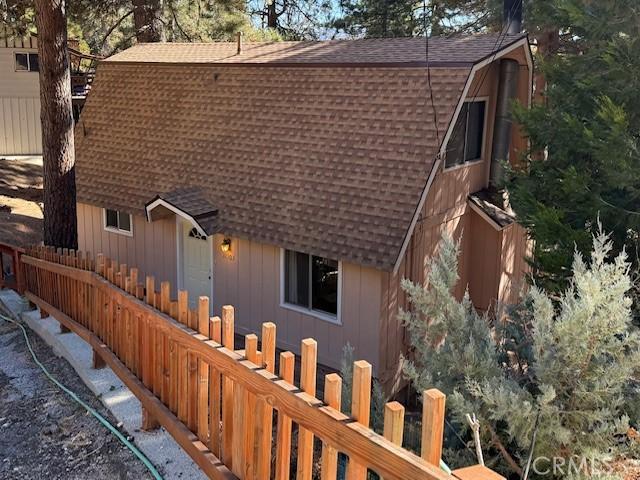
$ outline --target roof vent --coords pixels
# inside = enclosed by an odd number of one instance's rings
[[[239,56],[242,52],[243,40],[242,41],[243,35],[243,33],[241,32],[237,32],[237,53]]]

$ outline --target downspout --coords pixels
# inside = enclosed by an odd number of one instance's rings
[[[512,102],[517,96],[519,64],[515,59],[501,59],[499,69],[499,82],[494,127],[490,172],[490,187],[499,188],[504,180],[504,168],[502,162],[509,161],[513,121],[510,109]],[[515,34],[520,33],[522,26],[522,0],[504,0],[504,23],[503,34]]]

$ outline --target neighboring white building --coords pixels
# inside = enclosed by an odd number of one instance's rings
[[[10,35],[8,31],[0,28],[0,155],[42,154],[41,132],[37,38],[32,36],[27,36],[23,38]]]

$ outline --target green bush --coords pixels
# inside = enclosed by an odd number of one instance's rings
[[[612,246],[607,235],[600,232],[594,239],[590,262],[585,262],[579,254],[575,254],[571,284],[555,304],[547,294],[534,286],[520,304],[507,309],[493,325],[490,319],[477,313],[467,294],[461,302],[451,293],[458,280],[458,245],[449,238],[442,239],[438,255],[432,260],[427,288],[404,279],[403,287],[410,299],[412,310],[399,312],[407,328],[412,350],[403,370],[418,392],[436,386],[448,395],[447,408],[451,421],[462,434],[469,435],[464,418],[466,413],[476,413],[481,423],[481,437],[486,459],[501,472],[521,475],[526,463],[538,417],[537,437],[533,457],[587,458],[596,462],[605,461],[638,446],[625,436],[631,419],[639,421],[637,405],[638,390],[634,386],[640,370],[640,338],[636,327],[632,326],[629,265],[624,252],[612,259],[608,258]],[[545,460],[536,462],[539,470],[544,468]],[[573,478],[584,476],[584,472],[574,472]],[[454,458],[444,459],[455,465]]]

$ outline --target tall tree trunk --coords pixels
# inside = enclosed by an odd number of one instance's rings
[[[162,20],[162,0],[132,0],[134,16],[134,25],[136,33],[136,38],[138,42],[160,42],[164,40],[164,30]]]
[[[277,23],[278,17],[276,11],[276,5],[275,0],[270,0],[267,5],[267,28],[277,29]]]
[[[75,166],[71,85],[67,44],[67,31],[65,5],[65,0],[35,0],[38,39],[39,69],[43,155],[44,211],[44,244],[58,247],[77,248]]]

